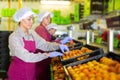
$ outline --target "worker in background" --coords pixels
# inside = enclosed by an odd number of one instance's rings
[[[52,41],[51,36],[47,29],[47,27],[51,22],[51,18],[53,17],[53,13],[49,12],[43,12],[39,15],[38,20],[39,24],[40,23],[35,29],[36,33],[42,37],[47,41],[51,42]],[[64,43],[71,42],[69,41],[73,39],[69,37],[65,37],[61,42],[62,44],[66,44]],[[53,26],[54,26],[54,25],[53,24]]]
[[[107,42],[108,40],[108,30],[104,30],[101,36],[103,41]]]
[[[48,32],[47,27],[51,22],[51,18],[53,17],[53,13],[49,12],[44,12],[40,13],[40,15],[38,17],[38,22],[40,23],[35,29],[36,33],[47,41],[52,42],[50,33]],[[45,73],[48,78],[47,80],[51,79],[50,78],[50,67],[51,59],[49,58],[47,58],[45,64],[48,65],[45,69],[44,67],[45,70],[43,71],[47,71]],[[37,63],[38,67],[37,65],[37,70],[38,74],[37,72],[38,76],[37,74],[38,80],[40,78],[39,73],[40,72],[39,67],[39,63]],[[61,42],[65,43],[70,40],[64,40]],[[43,52],[45,51],[39,49],[36,51]]]
[[[64,53],[64,49],[68,51],[70,50],[66,47],[68,46],[58,44],[56,43],[52,43],[48,42],[41,37],[36,34],[37,33],[32,30],[31,30],[33,22],[33,17],[34,19],[35,15],[30,8],[25,7],[23,8],[22,8],[15,13],[13,18],[14,18],[15,21],[18,22],[18,27],[9,37],[9,46],[10,52],[14,55],[12,55],[13,57],[11,63],[9,67],[8,74],[8,80],[38,80],[37,78],[36,77],[37,73],[36,72],[36,63],[38,62],[42,65],[39,65],[39,66],[41,70],[40,75],[39,75],[41,79],[38,79],[41,80],[47,80],[46,77],[47,77],[45,73],[44,75],[44,67],[46,67],[46,65],[44,65],[46,59],[50,57],[62,56],[63,54],[59,52],[57,52],[54,50],[61,49]],[[54,51],[52,52],[46,53],[36,52],[36,50],[37,48],[42,50],[45,51]]]
[[[65,37],[62,41],[62,38],[57,36],[55,36],[55,32],[57,31],[57,27],[58,25],[54,23],[52,23],[48,25],[47,28],[48,31],[51,37],[50,36],[51,40],[50,38],[51,42],[56,42],[62,44],[63,43],[64,44],[71,41],[68,40],[73,40],[69,37]]]
[[[51,22],[51,18],[53,17],[53,13],[49,12],[43,12],[39,14],[38,19],[39,24],[40,23],[35,29],[36,33],[47,41],[51,42],[52,40],[51,41],[51,36],[47,29],[47,27]],[[48,78],[47,80],[51,79],[50,78],[50,67],[48,66],[47,68],[46,66],[46,70],[44,67],[45,70],[43,71],[47,71],[45,73]],[[45,61],[46,65],[50,65],[51,61],[51,59],[50,58],[46,59],[46,63]],[[64,44],[67,42],[71,40],[71,38],[66,38],[68,39],[62,40],[63,45]],[[37,69],[38,73],[38,80],[40,78],[39,73],[40,72],[39,67],[39,63],[37,63],[38,67]],[[45,51],[38,49],[38,51],[43,52]]]
[[[50,37],[49,33],[46,28],[46,26],[48,26],[49,25],[51,20],[49,20],[53,17],[53,13],[49,12],[42,12],[38,17],[38,22],[40,23],[35,29],[36,33],[42,37],[47,41],[50,41]]]
[[[53,23],[52,23],[48,25],[47,28],[48,31],[51,36],[50,39],[51,37],[51,41],[55,41],[56,38],[55,35],[54,35],[57,30],[57,24]]]

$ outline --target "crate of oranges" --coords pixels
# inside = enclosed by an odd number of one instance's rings
[[[55,57],[51,59],[50,69],[51,73],[51,80],[66,80],[66,77],[64,69],[62,64],[60,60],[59,61],[59,57]]]
[[[83,46],[83,42],[82,42],[75,40],[71,40],[71,41],[65,44],[66,45],[71,49],[78,48],[82,46]]]
[[[60,57],[60,59],[63,65],[65,65],[78,61],[82,61],[88,59],[86,58],[90,58],[90,59],[95,56],[97,57],[101,57],[101,54],[105,53],[103,51],[103,49],[90,45],[83,45],[83,46],[72,49],[71,49],[69,53],[68,52],[64,53],[64,55]]]
[[[120,55],[117,55],[113,53],[110,52],[104,55],[100,58],[95,59],[88,61],[79,63],[79,62],[74,63],[66,65],[65,67],[64,65],[65,72],[68,76],[68,80],[120,80]]]

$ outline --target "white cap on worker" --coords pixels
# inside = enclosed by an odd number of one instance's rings
[[[26,18],[32,15],[35,17],[36,16],[37,16],[34,12],[33,13],[31,9],[27,7],[24,7],[22,8],[15,13],[13,17],[13,18],[16,22],[20,22],[21,20]]]
[[[40,15],[38,17],[38,22],[41,23],[43,19],[49,15],[50,14],[51,19],[53,17],[53,13],[51,12],[44,12],[40,13]]]
[[[47,26],[47,30],[53,29],[52,28],[57,30],[57,24],[53,23],[52,23]]]

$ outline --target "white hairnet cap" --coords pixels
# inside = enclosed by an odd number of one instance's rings
[[[51,19],[53,17],[53,13],[51,12],[44,12],[40,13],[40,15],[38,17],[38,21],[39,23],[43,21],[42,20],[50,14]]]
[[[49,30],[53,28],[53,29],[57,29],[57,24],[53,23],[52,23],[47,26],[47,30]]]
[[[22,8],[19,10],[14,14],[13,18],[16,22],[20,22],[21,20],[26,18],[32,15],[35,17],[36,16],[38,16],[33,12],[32,11],[30,8],[26,7],[25,7],[23,8]]]

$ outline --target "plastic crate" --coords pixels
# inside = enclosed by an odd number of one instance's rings
[[[107,52],[109,53],[101,54],[101,57],[96,57],[96,56],[90,59],[89,58],[83,61],[78,61],[74,63],[68,64],[64,66],[64,69],[67,76],[67,80],[73,80],[70,75],[67,69],[67,67],[71,66],[75,66],[79,64],[83,64],[90,61],[95,60],[97,60],[99,63],[100,58],[105,57],[112,58],[110,59],[116,60],[120,62],[120,54],[117,54],[113,52]]]
[[[83,42],[78,41],[76,40],[72,40],[77,44],[75,45],[79,44],[83,45]]]
[[[101,37],[97,37],[96,39],[96,43],[99,44],[102,42],[102,38]]]
[[[117,48],[119,43],[119,40],[116,38],[114,38],[113,45],[114,48]]]
[[[8,35],[12,33],[14,31],[0,31],[0,35]]]
[[[71,50],[75,48],[78,48],[83,46],[83,42],[77,41],[78,40],[74,40],[72,41],[76,44],[72,46],[74,47],[70,47]]]
[[[9,57],[10,59],[9,55],[4,55],[0,56],[0,62],[4,62],[9,61]]]
[[[83,42],[78,42],[80,41],[73,40],[75,43],[76,44],[71,47],[67,47],[71,50],[77,49],[83,46]],[[59,49],[55,51],[59,52],[63,52]]]
[[[0,48],[3,47],[8,47],[8,42],[0,41]]]
[[[0,54],[9,54],[9,49],[10,48],[6,47],[7,48],[4,47],[0,48]]]
[[[54,80],[53,72],[52,65],[51,63],[50,66],[50,70],[51,80]]]
[[[0,31],[0,38],[8,39],[9,35],[13,32],[11,31]]]
[[[113,52],[107,52],[109,53],[100,54],[98,58],[98,56],[94,56],[85,60],[80,61],[76,61],[76,62],[65,65],[66,66],[72,66],[85,63],[89,61],[95,60],[99,61],[101,59],[99,58],[105,57],[112,58],[110,59],[116,60],[120,62],[120,55]]]
[[[105,56],[114,60],[116,60],[120,62],[120,54],[118,54],[113,52],[110,52],[106,53],[102,56]]]
[[[8,43],[8,35],[7,37],[5,36],[6,37],[2,36],[2,38],[0,35],[0,44],[3,43]]]
[[[9,49],[8,45],[5,44],[1,45],[0,43],[0,52],[6,52],[7,50],[7,53]]]
[[[110,28],[120,27],[120,16],[113,16],[115,17],[106,18],[107,27]]]
[[[91,59],[95,58],[93,57],[97,58],[101,57],[104,53],[103,49],[101,48],[96,47],[91,45],[83,45],[85,46],[81,46],[73,49],[71,50],[82,49],[80,48],[85,47],[93,51],[91,52],[81,54],[78,56],[73,57],[69,59],[63,60],[61,56],[60,59],[63,65],[65,65],[78,61],[77,58],[83,57],[89,55],[87,59],[80,60],[81,62],[84,61]]]
[[[11,31],[0,31],[0,46],[3,46],[8,45],[8,41],[9,35],[13,32]]]
[[[9,64],[11,62],[7,61],[6,64],[2,63],[0,63],[0,70],[8,70]]]

